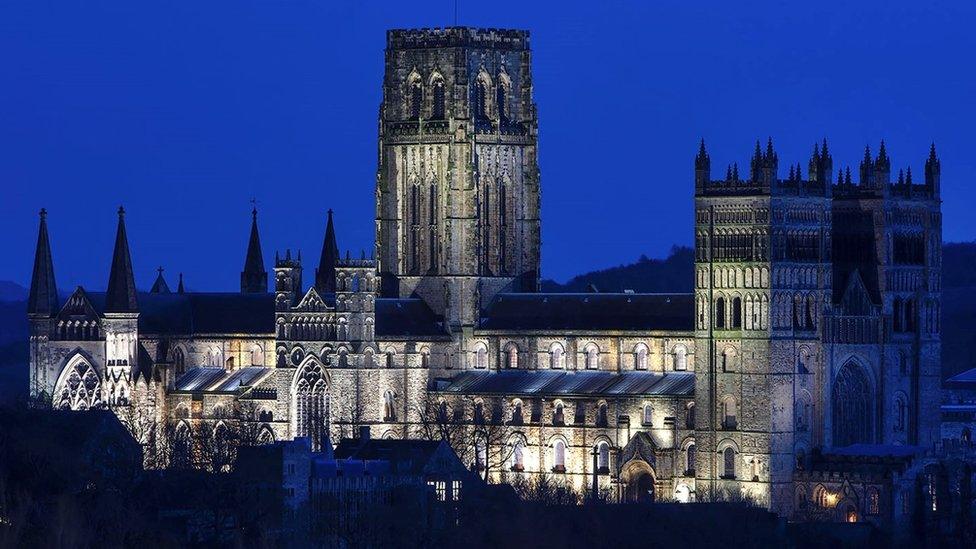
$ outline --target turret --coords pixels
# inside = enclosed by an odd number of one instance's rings
[[[695,181],[696,191],[700,192],[709,184],[710,178],[710,159],[706,150],[703,138],[700,143],[699,151],[695,159]]]
[[[333,210],[329,208],[327,224],[319,265],[315,272],[315,285],[317,292],[321,295],[328,293],[333,293],[336,291],[335,278],[335,270],[339,257],[333,220]]]
[[[134,278],[132,265],[127,238],[124,218],[125,214],[124,208],[120,206],[118,213],[118,225],[113,257],[106,295],[105,311],[109,313],[138,313],[137,293]]]
[[[53,264],[46,219],[47,213],[45,209],[41,209],[39,230],[28,302],[28,315],[39,317],[52,317],[57,311],[58,299]]]
[[[277,253],[275,261],[275,277],[276,311],[286,311],[297,304],[302,287],[302,269],[300,259],[292,259],[290,248],[286,251],[285,258],[281,259]]]
[[[825,186],[831,184],[833,164],[832,163],[832,158],[828,149],[827,139],[823,139],[822,148],[815,144],[813,153],[808,165],[808,179],[812,182],[816,182],[824,184]]]
[[[934,142],[930,148],[930,153],[925,163],[925,184],[933,197],[938,198],[940,195],[940,181],[941,163],[936,153]]]
[[[882,140],[880,144],[879,151],[874,163],[874,178],[876,187],[887,187],[890,183],[890,160],[887,154],[884,141]]]
[[[778,175],[778,157],[773,148],[773,144],[770,137],[767,142],[766,150],[763,156],[763,172],[764,188],[769,188],[776,182]]]
[[[268,289],[267,278],[267,274],[264,264],[256,218],[257,218],[257,211],[255,207],[252,210],[252,222],[249,240],[244,267],[241,273],[241,293],[247,294],[252,293],[267,293]]]
[[[859,167],[860,175],[860,186],[865,187],[874,187],[874,163],[871,157],[869,146],[865,146],[864,157],[861,162]]]
[[[136,360],[138,340],[138,310],[137,295],[125,226],[125,211],[121,206],[118,211],[119,220],[110,276],[106,293],[103,323],[106,338],[105,342],[107,401],[111,407],[127,405],[131,397],[131,386],[134,376],[139,374]]]

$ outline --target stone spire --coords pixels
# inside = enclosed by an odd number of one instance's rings
[[[58,299],[46,219],[47,213],[45,209],[40,209],[40,223],[28,303],[28,313],[32,315],[51,316],[57,312]]]
[[[336,289],[335,284],[335,268],[339,258],[339,251],[337,245],[333,219],[333,210],[328,209],[328,217],[327,226],[319,265],[315,272],[315,286],[317,291],[321,294],[330,293],[334,293]]]
[[[182,294],[185,292],[184,288],[183,273],[179,273],[179,279],[177,293]]]
[[[710,176],[710,159],[706,149],[704,139],[701,139],[699,150],[695,158],[695,172],[696,190],[701,190],[709,184]]]
[[[127,238],[124,218],[125,212],[121,205],[118,211],[119,218],[115,246],[106,296],[105,311],[109,313],[133,313],[138,312],[137,294],[134,278],[132,265]]]
[[[257,224],[257,212],[256,207],[252,209],[252,222],[248,247],[247,250],[244,268],[241,274],[241,293],[247,294],[252,293],[266,293],[268,288],[267,283],[267,273],[265,269]]]
[[[171,293],[171,291],[163,276],[164,269],[161,265],[157,270],[158,274],[156,279],[149,293],[160,294],[167,294]]]
[[[925,163],[925,183],[931,190],[934,196],[939,196],[940,192],[941,164],[936,152],[935,144],[932,142],[929,155]]]

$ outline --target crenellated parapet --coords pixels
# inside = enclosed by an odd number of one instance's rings
[[[387,43],[390,48],[399,49],[413,49],[459,47],[480,47],[496,49],[524,50],[529,48],[529,31],[525,30],[490,28],[455,27],[445,27],[443,28],[404,29],[395,29],[387,31]]]

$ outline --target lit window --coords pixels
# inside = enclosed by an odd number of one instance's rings
[[[452,496],[455,501],[461,501],[462,489],[462,482],[459,480],[452,480]]]

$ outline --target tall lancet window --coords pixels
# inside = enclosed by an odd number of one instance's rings
[[[488,96],[488,83],[481,79],[476,82],[474,102],[475,109],[475,117],[477,121],[484,121],[488,120],[488,106],[487,102]]]
[[[319,450],[326,438],[329,427],[329,411],[328,388],[322,367],[316,361],[310,361],[303,366],[295,383],[294,391],[296,436],[309,438],[312,444],[313,449]]]
[[[507,108],[508,92],[507,86],[503,83],[499,83],[496,92],[496,101],[499,120],[502,122],[507,122],[509,113]]]
[[[422,106],[422,86],[419,79],[414,79],[409,86],[409,98],[408,96],[410,118],[415,120],[421,118]]]
[[[437,189],[435,183],[431,183],[429,194],[429,260],[429,269],[432,273],[437,271],[437,205]]]
[[[484,273],[490,273],[490,252],[491,240],[490,236],[491,224],[490,219],[491,193],[490,188],[486,185],[484,190],[482,216],[483,236],[482,254],[483,256],[483,264],[482,268]]]
[[[506,248],[507,240],[506,236],[507,228],[507,196],[505,183],[502,181],[499,187],[499,233],[498,237],[499,257],[499,267],[503,275],[507,272],[506,265]]]
[[[444,81],[440,76],[436,76],[432,83],[432,105],[431,118],[434,120],[443,120],[446,116],[446,102]]]

